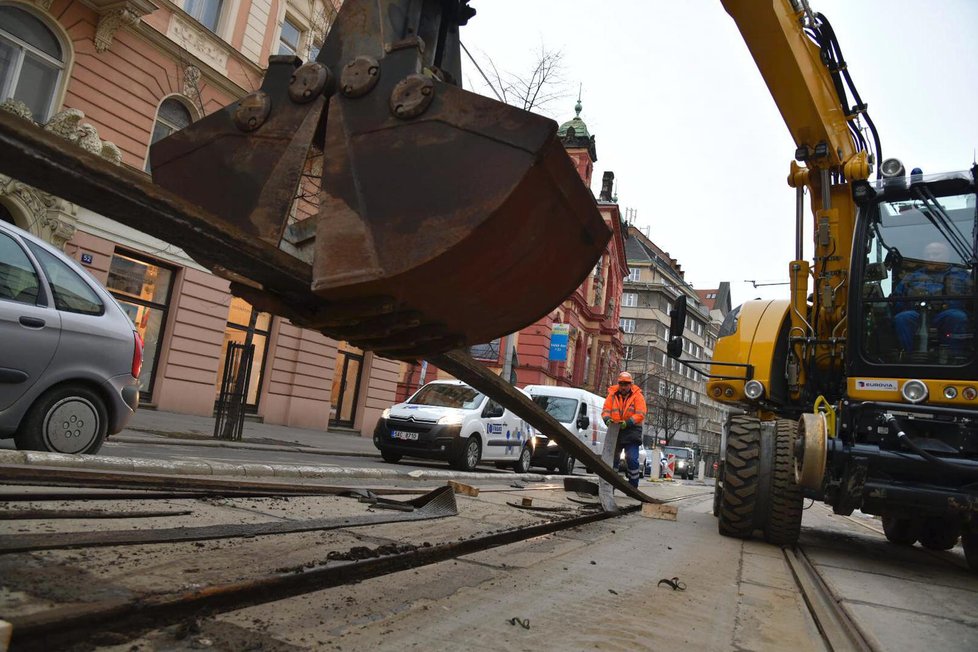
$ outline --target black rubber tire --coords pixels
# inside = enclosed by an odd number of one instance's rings
[[[481,458],[481,445],[477,435],[472,435],[465,441],[464,445],[460,447],[454,462],[455,468],[464,471],[471,471],[475,469]]]
[[[944,518],[928,518],[921,524],[917,538],[923,547],[931,550],[942,551],[950,550],[956,545],[961,533],[960,523],[956,519]]]
[[[803,497],[800,488],[795,480],[793,450],[797,427],[797,422],[780,418],[775,425],[775,442],[773,466],[771,473],[771,486],[768,512],[764,534],[766,540],[770,543],[782,546],[794,546],[799,539],[803,508]]]
[[[98,452],[105,440],[108,426],[108,415],[103,401],[97,393],[82,385],[66,384],[51,389],[40,396],[28,410],[15,436],[17,449],[65,453],[94,454]],[[73,433],[84,439],[77,442],[65,433]]]
[[[895,544],[908,546],[912,546],[917,540],[920,529],[919,524],[912,519],[892,516],[882,516],[882,522],[883,530],[888,541]]]
[[[760,472],[761,444],[761,423],[757,418],[744,415],[738,415],[730,417],[724,464],[724,489],[721,496],[718,525],[719,533],[724,536],[742,538],[750,538],[755,528],[755,510]]]
[[[572,475],[575,467],[576,461],[574,457],[565,454],[562,458],[559,466],[556,471],[563,475]]]
[[[962,529],[961,540],[966,560],[970,569],[974,572],[978,573],[978,522],[972,521],[969,526],[967,523]]]
[[[525,446],[521,449],[519,458],[511,465],[515,473],[527,473],[530,467],[532,455],[532,452],[529,447]]]
[[[719,467],[715,481],[712,514],[713,512],[714,517],[719,517],[720,511],[723,488],[722,481],[722,473],[723,467]]]
[[[390,463],[395,463],[399,462],[403,458],[402,454],[392,450],[386,449],[381,449],[381,454],[384,461]]]

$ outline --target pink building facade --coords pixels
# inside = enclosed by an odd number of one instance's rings
[[[337,10],[332,2],[317,0],[0,0],[0,108],[13,112],[119,164],[146,172],[149,144],[258,88],[270,54],[294,53],[303,58],[314,57]],[[0,217],[63,248],[115,295],[147,342],[141,396],[145,407],[198,415],[212,415],[230,342],[244,343],[253,307],[229,293],[229,282],[209,273],[178,248],[57,197],[57,179],[41,190],[0,175]],[[347,429],[370,436],[381,411],[393,402],[399,365],[262,312],[254,317],[254,364],[247,389],[250,410],[268,422],[315,429]]]

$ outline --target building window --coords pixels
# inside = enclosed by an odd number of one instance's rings
[[[254,326],[252,339],[253,355],[250,375],[247,379],[246,398],[246,410],[256,412],[262,382],[271,324],[271,314],[263,312],[257,312],[247,301],[233,296],[230,306],[218,370],[216,392],[219,396],[227,357],[228,342],[245,343],[250,323],[254,315]]]
[[[641,275],[641,268],[633,268],[628,271],[629,273],[626,279],[630,282],[639,282]]]
[[[12,98],[20,101],[27,105],[31,111],[35,122],[44,123],[50,118],[65,66],[63,52],[57,37],[43,22],[27,11],[13,6],[0,6],[0,101]]]
[[[106,286],[133,322],[144,343],[143,364],[139,380],[141,396],[145,401],[151,399],[170,296],[173,277],[173,270],[125,253],[116,252],[112,257]]]
[[[628,361],[633,359],[633,347],[628,345],[624,346],[624,360]]]
[[[293,54],[298,55],[302,35],[302,31],[287,17],[283,22],[281,29],[278,54],[283,55]]]
[[[621,318],[620,321],[620,326],[622,330],[626,333],[635,333],[636,321],[635,319],[627,318]]]
[[[153,131],[150,146],[172,134],[189,126],[193,120],[189,110],[182,102],[174,98],[168,98],[160,105]],[[151,172],[149,156],[147,155],[144,171]]]
[[[211,31],[216,33],[221,15],[223,0],[186,0],[184,8],[187,13]]]
[[[626,293],[628,292],[622,294],[622,307],[636,307],[638,304],[638,293]]]

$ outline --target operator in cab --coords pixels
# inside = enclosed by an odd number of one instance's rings
[[[604,403],[602,417],[607,426],[616,423],[620,424],[613,460],[619,460],[620,450],[624,449],[627,468],[628,482],[634,487],[638,487],[641,474],[639,463],[639,448],[642,441],[642,427],[647,411],[646,402],[640,389],[633,384],[631,373],[621,372],[618,378],[618,384],[609,387],[609,393]]]

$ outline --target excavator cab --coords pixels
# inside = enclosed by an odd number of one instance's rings
[[[853,359],[861,374],[892,377],[916,377],[924,373],[935,378],[960,379],[976,378],[976,321],[976,269],[975,236],[976,230],[975,191],[968,172],[926,178],[908,185],[905,178],[885,179],[864,192],[866,198],[860,206],[865,257],[853,256],[862,263],[852,272],[861,281],[853,284],[853,292],[862,291],[862,297],[853,297],[853,305],[861,306],[863,328],[854,331],[860,356]]]
[[[188,251],[196,260],[232,281],[232,291],[260,307],[291,318],[293,322],[394,359],[413,359],[488,341],[534,322],[573,292],[590,271],[612,235],[558,138],[553,121],[461,89],[459,28],[475,13],[466,0],[346,0],[315,62],[303,63],[295,57],[272,56],[261,89],[154,145],[150,155],[156,184],[207,210],[231,242],[246,240],[285,252],[312,266],[306,283],[274,287],[250,281],[247,265],[217,259],[206,249]],[[300,221],[296,216],[296,197],[318,196],[317,213]],[[322,173],[308,161],[319,155]]]

